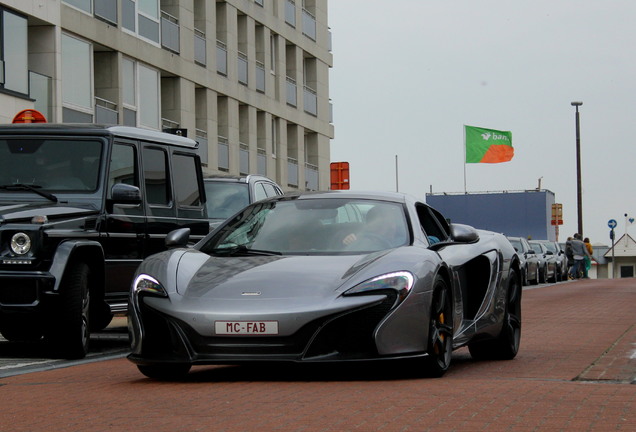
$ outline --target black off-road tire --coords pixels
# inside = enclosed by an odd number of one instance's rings
[[[6,340],[14,342],[28,342],[37,341],[41,339],[43,335],[43,326],[40,322],[32,320],[34,318],[25,319],[21,317],[11,318],[4,317],[0,323],[0,333]]]
[[[54,353],[63,358],[70,359],[84,358],[88,352],[90,336],[90,293],[88,285],[90,270],[84,262],[75,262],[70,265],[65,274],[60,289],[60,299],[59,308],[51,318],[51,325],[45,336]]]

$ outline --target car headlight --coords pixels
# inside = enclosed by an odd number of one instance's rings
[[[150,276],[145,274],[141,274],[134,279],[133,286],[133,292],[136,293],[145,292],[165,297],[169,296],[166,291],[161,284],[154,278]]]
[[[13,235],[10,242],[10,247],[13,253],[20,255],[24,255],[28,253],[31,249],[31,243],[32,245],[31,239],[29,235],[23,232],[18,232]]]
[[[406,297],[414,285],[414,277],[410,272],[404,271],[397,272],[381,275],[362,283],[347,291],[344,295],[357,295],[370,293],[381,290],[392,289],[398,292],[398,297],[400,301]]]

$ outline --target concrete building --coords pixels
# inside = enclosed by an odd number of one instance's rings
[[[173,0],[0,0],[0,122],[7,123],[22,109],[34,108],[44,113],[49,122],[87,122],[128,125],[157,130],[175,129],[198,141],[205,171],[265,175],[275,180],[287,190],[325,190],[329,188],[330,140],[334,135],[329,94],[329,70],[332,65],[331,37],[327,23],[327,0]]]

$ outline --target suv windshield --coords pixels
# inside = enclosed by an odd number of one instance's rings
[[[249,204],[249,193],[248,184],[244,183],[236,183],[224,181],[212,182],[214,181],[205,181],[206,201],[208,217],[211,219],[227,219]]]
[[[18,190],[23,191],[32,189],[69,192],[80,192],[95,191],[98,187],[99,168],[102,151],[102,141],[95,139],[80,140],[76,139],[32,139],[0,139],[0,187],[9,191]],[[23,185],[18,188],[10,187],[14,185]]]

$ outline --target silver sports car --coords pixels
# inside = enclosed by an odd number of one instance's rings
[[[257,362],[337,362],[413,359],[428,376],[441,376],[449,367],[453,349],[467,345],[473,358],[512,359],[518,353],[521,329],[521,286],[519,262],[513,247],[503,235],[458,224],[450,224],[440,213],[409,195],[336,191],[287,195],[256,202],[223,223],[193,247],[188,247],[188,228],[172,232],[166,240],[169,250],[149,257],[139,267],[131,290],[129,313],[132,352],[128,357],[145,376],[160,379],[176,378],[187,373],[193,365]]]

